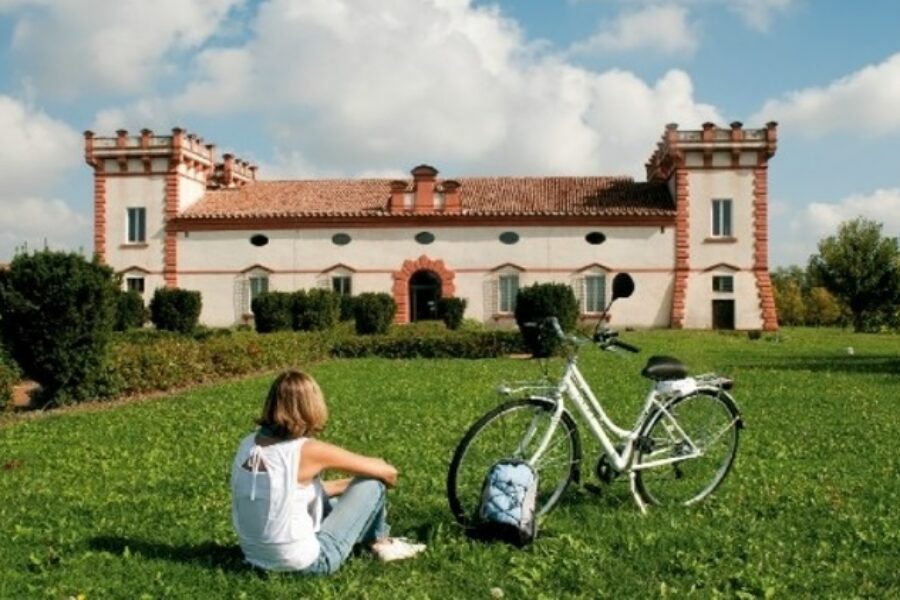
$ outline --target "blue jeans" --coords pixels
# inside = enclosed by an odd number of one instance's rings
[[[384,484],[379,480],[364,478],[354,478],[340,498],[329,498],[324,507],[324,518],[317,536],[320,546],[319,555],[315,562],[301,571],[301,573],[315,575],[325,575],[333,573],[345,562],[356,544],[368,544],[388,536],[389,528],[385,519],[386,491]]]

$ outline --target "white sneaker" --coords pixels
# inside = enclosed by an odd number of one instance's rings
[[[414,542],[405,538],[392,537],[384,539],[372,545],[372,549],[382,562],[388,562],[412,558],[422,552],[426,549],[426,545]]]

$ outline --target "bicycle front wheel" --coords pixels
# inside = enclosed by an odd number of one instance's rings
[[[500,459],[509,458],[529,460],[538,448],[548,429],[556,406],[553,402],[543,399],[529,398],[501,404],[480,418],[466,433],[457,446],[450,464],[447,482],[447,494],[451,510],[458,522],[465,526],[472,524],[480,503],[482,485],[490,467]],[[564,411],[545,451],[533,465],[538,475],[537,511],[539,516],[548,512],[559,500],[571,480],[578,482],[581,451],[579,435],[574,421],[569,413]]]
[[[637,491],[647,503],[658,505],[691,505],[704,499],[718,487],[730,470],[737,452],[741,418],[734,401],[725,393],[702,390],[677,399],[649,416],[642,429],[638,439],[634,465]]]

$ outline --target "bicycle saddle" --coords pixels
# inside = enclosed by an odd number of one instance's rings
[[[686,366],[676,358],[664,356],[653,356],[648,359],[647,364],[642,371],[641,375],[649,379],[656,381],[664,381],[686,378],[688,373]]]

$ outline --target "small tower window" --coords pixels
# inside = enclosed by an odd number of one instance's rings
[[[716,199],[712,201],[712,236],[717,237],[732,237],[732,199]]]
[[[734,289],[734,280],[733,276],[713,276],[712,281],[712,287],[714,292],[718,292],[733,293]]]
[[[263,247],[269,243],[269,239],[266,235],[260,234],[255,234],[250,239],[250,243],[255,246],[259,247]]]
[[[144,243],[146,240],[146,208],[140,207],[131,207],[127,209],[127,243]]]
[[[332,236],[332,243],[339,246],[343,246],[349,244],[352,240],[351,235],[344,233],[338,233]]]

